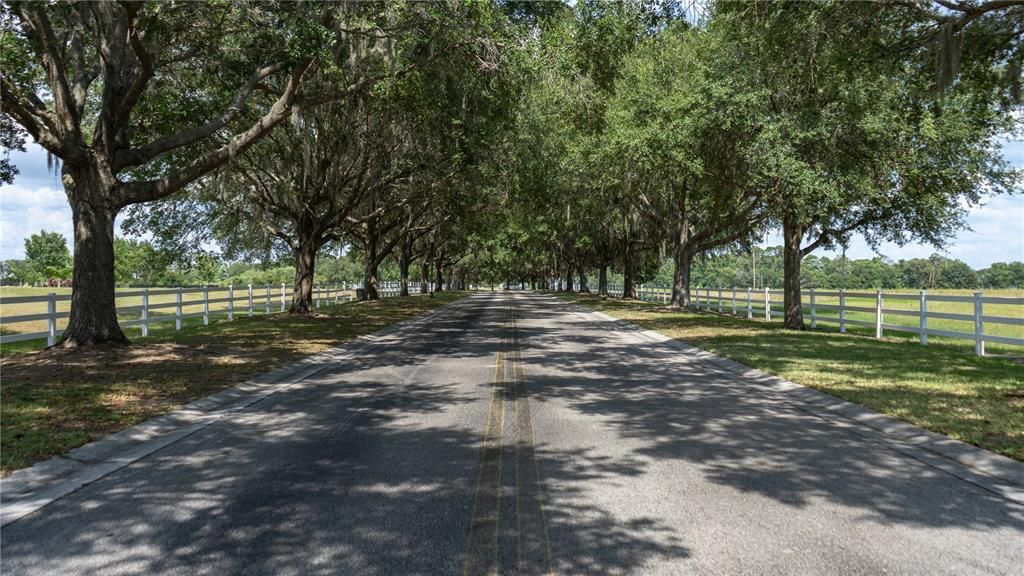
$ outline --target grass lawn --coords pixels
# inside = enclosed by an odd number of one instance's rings
[[[276,313],[188,328],[176,333],[173,329],[134,340],[133,346],[98,350],[53,350],[6,353],[0,358],[0,398],[0,467],[3,475],[82,445],[278,367],[283,364],[328,349],[339,344],[462,298],[466,294],[445,292],[429,297],[388,298],[375,303],[361,302],[324,307],[308,318]]]
[[[1011,356],[978,358],[961,345],[941,343],[925,345],[903,339],[877,341],[872,337],[854,334],[839,335],[833,327],[804,332],[784,330],[780,325],[711,314],[675,311],[649,303],[602,298],[586,295],[556,295],[751,366],[954,438],[1024,462],[1024,362]]]

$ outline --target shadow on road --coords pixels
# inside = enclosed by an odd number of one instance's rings
[[[479,381],[465,382],[449,369],[452,362],[478,362],[489,375],[500,338],[504,308],[502,300],[477,297],[487,303],[465,308],[403,336],[386,338],[335,369],[282,394],[278,394],[107,477],[2,530],[5,574],[198,574],[419,574],[460,573],[477,474],[486,394],[480,394]],[[654,558],[679,559],[689,554],[667,526],[650,517],[622,524],[600,507],[545,503],[550,523],[573,519],[575,528],[560,543],[573,554],[565,560],[575,573],[623,573]],[[580,469],[587,454],[555,455],[543,455],[544,482],[633,474],[636,463],[591,461]]]
[[[698,465],[704,478],[743,492],[755,493],[797,509],[827,501],[851,509],[864,521],[918,526],[981,529],[1008,527],[1024,531],[1024,509],[976,486],[952,481],[950,476],[795,407],[766,391],[737,381],[735,376],[716,373],[697,361],[681,361],[680,352],[659,344],[626,344],[609,329],[611,324],[577,317],[556,331],[521,326],[520,330],[534,402],[561,401],[582,415],[597,416],[621,436],[639,443],[626,461],[617,463],[612,473],[623,476],[645,474],[646,462],[680,460]],[[568,304],[528,299],[522,304],[524,316],[577,312],[582,308]],[[541,469],[557,483],[560,454],[547,453]]]

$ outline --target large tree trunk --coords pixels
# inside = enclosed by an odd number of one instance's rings
[[[421,263],[421,274],[420,293],[425,294],[429,293],[430,271],[428,260],[424,258]]]
[[[312,295],[315,266],[316,244],[310,234],[299,231],[299,246],[294,250],[295,262],[295,282],[293,291],[292,302],[289,312],[295,314],[309,314],[312,307]]]
[[[624,251],[623,290],[622,298],[636,298],[635,280],[635,276],[633,256],[633,247],[631,241],[627,238]]]
[[[636,298],[635,275],[634,276],[633,263],[628,260],[624,268],[623,281],[623,291],[622,298]]]
[[[376,259],[367,259],[364,270],[364,289],[365,299],[375,301],[380,299],[379,288],[379,282],[378,265]]]
[[[632,239],[634,230],[634,224],[632,220],[632,214],[627,215],[627,223],[624,240],[623,261],[623,299],[636,299],[635,274],[634,247]]]
[[[805,329],[802,313],[800,276],[802,259],[801,246],[803,234],[803,228],[793,217],[787,217],[783,223],[784,249],[784,326],[790,329],[801,330]]]
[[[366,236],[364,242],[364,255],[365,259],[364,272],[364,287],[365,299],[375,301],[380,299],[378,287],[379,282],[378,273],[378,248],[379,240],[372,226],[368,226]]]
[[[598,294],[601,296],[608,296],[608,266],[605,264],[601,264],[599,268],[599,279]]]
[[[118,324],[115,301],[114,240],[114,221],[118,209],[111,206],[101,177],[89,171],[70,173],[65,167],[64,176],[73,180],[73,184],[68,186],[68,196],[71,204],[74,230],[73,281],[69,322],[64,332],[60,346],[67,347],[102,344],[128,344],[127,339]]]
[[[574,292],[573,283],[574,283],[573,274],[573,267],[571,263],[567,262],[566,264],[565,281],[566,286],[565,291],[569,293]]]
[[[409,296],[409,271],[412,259],[409,248],[403,245],[400,255],[399,263],[400,271],[400,296]]]
[[[590,295],[591,291],[588,284],[585,268],[582,264],[578,265],[579,291],[581,293],[586,293]]]
[[[435,270],[436,274],[435,279],[435,292],[439,292],[443,291],[443,284],[444,278],[443,267],[442,263],[439,259],[435,264]]]
[[[692,261],[694,256],[692,252],[688,250],[678,250],[675,257],[675,269],[673,279],[672,297],[670,306],[674,308],[690,306],[691,302],[690,284],[691,280]]]
[[[673,283],[670,307],[677,308],[689,305],[689,295],[690,273],[692,254],[689,248],[689,227],[687,218],[683,212],[676,228],[674,242],[674,260],[675,268],[673,276]]]

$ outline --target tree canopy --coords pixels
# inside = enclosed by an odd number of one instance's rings
[[[116,270],[149,249],[173,255],[165,269],[200,270],[213,250],[228,260],[245,257],[293,274],[292,312],[307,313],[318,264],[358,263],[368,298],[375,298],[382,267],[396,271],[406,292],[413,276],[437,289],[477,282],[522,282],[549,288],[590,290],[590,275],[597,274],[597,291],[606,294],[610,275],[621,274],[626,298],[671,262],[672,306],[688,306],[691,284],[706,282],[708,257],[748,253],[767,230],[781,230],[786,326],[802,329],[800,289],[808,281],[803,266],[820,266],[815,250],[845,246],[856,233],[873,244],[923,242],[940,247],[965,225],[967,211],[994,194],[1020,192],[1022,175],[1001,158],[999,140],[1019,129],[1024,6],[1017,2],[817,2],[759,1],[692,4],[586,0],[574,3],[346,2],[238,2],[5,3],[0,19],[3,120],[0,135],[6,148],[17,149],[30,137],[57,160],[75,222],[72,311],[63,346],[124,341],[113,308],[115,283],[152,281],[152,274],[128,279]],[[149,238],[144,242],[114,241],[114,219],[126,211],[125,231]],[[1009,279],[1016,272],[999,269],[984,277]],[[13,167],[3,164],[0,179],[14,178]]]

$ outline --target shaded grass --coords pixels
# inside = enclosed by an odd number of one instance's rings
[[[819,330],[802,332],[786,330],[779,324],[745,320],[722,315],[673,310],[644,302],[603,299],[595,296],[557,294],[564,299],[587,306],[748,365],[983,448],[1024,461],[1024,363],[1012,357],[976,357],[959,346],[941,343],[924,346],[901,339],[880,341],[870,337]]]
[[[358,302],[321,308],[310,317],[276,314],[194,327],[177,332],[172,330],[134,340],[133,346],[85,350],[49,350],[8,354],[0,360],[2,379],[0,386],[0,467],[3,475],[100,438],[121,429],[175,409],[204,396],[239,383],[291,361],[323,351],[347,341],[462,298],[466,294],[445,292],[428,297],[389,298],[378,302]]]

